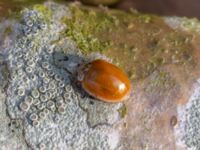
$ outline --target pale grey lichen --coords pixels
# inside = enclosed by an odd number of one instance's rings
[[[64,108],[61,104],[61,106],[57,106],[59,107],[57,108],[59,113],[62,114],[64,114],[66,110],[65,111],[65,106]]]
[[[34,98],[39,98],[40,94],[38,90],[37,89],[33,89],[31,92],[31,94],[33,97]]]
[[[89,98],[87,94],[81,89],[72,85],[73,77],[69,72],[77,71],[77,64],[82,63],[84,57],[76,46],[76,43],[70,40],[61,33],[68,27],[60,21],[63,16],[70,16],[70,11],[68,7],[52,3],[46,3],[45,5],[37,6],[40,11],[42,7],[52,12],[51,18],[43,18],[46,15],[36,9],[25,9],[22,13],[20,21],[18,24],[18,34],[14,44],[8,46],[6,50],[7,61],[10,72],[10,81],[7,90],[6,104],[9,117],[13,119],[21,119],[23,123],[23,135],[30,149],[39,149],[44,147],[40,144],[45,145],[45,149],[65,149],[72,150],[95,149],[99,149],[112,150],[116,149],[119,143],[119,131],[114,128],[114,126],[120,119],[118,111],[117,111],[121,104],[109,104]],[[62,42],[55,43],[54,41],[58,41],[61,40]]]
[[[31,118],[29,119],[33,121],[38,120],[38,115],[36,113],[32,113],[29,118]]]
[[[25,97],[25,100],[24,100],[28,105],[32,105],[33,103],[33,98],[30,96]]]
[[[188,102],[184,105],[178,107],[179,124],[178,125],[175,129],[177,141],[177,144],[187,149],[188,150],[199,150],[200,148],[200,110],[200,81],[198,78],[198,80],[193,86],[192,93],[190,97]]]
[[[24,96],[25,92],[24,89],[19,89],[17,92],[18,95],[20,96]]]
[[[41,93],[45,93],[47,89],[46,88],[45,86],[41,86],[40,85],[39,90]]]
[[[39,103],[40,105],[40,103],[39,99],[34,99],[33,103],[36,107]]]
[[[44,109],[45,107],[44,103],[40,103],[39,101],[39,105],[38,103],[37,107],[39,111]]]
[[[178,17],[174,16],[175,17],[164,17],[164,20],[171,28],[176,29],[181,29],[185,31],[191,31],[191,30],[195,31],[200,32],[200,21],[196,18],[179,17]]]
[[[42,102],[46,102],[48,99],[46,95],[40,95],[40,101]]]
[[[42,111],[40,112],[39,113],[39,117],[40,119],[44,119],[46,116],[46,114]]]
[[[20,109],[23,111],[28,111],[29,109],[29,105],[27,103],[23,102],[21,102],[20,105]]]
[[[40,124],[38,120],[34,120],[32,123],[32,124],[34,127],[38,127]]]
[[[46,115],[50,114],[49,113],[49,109],[46,108],[43,110]]]
[[[39,145],[39,149],[41,150],[45,150],[46,146],[44,143],[40,143]]]

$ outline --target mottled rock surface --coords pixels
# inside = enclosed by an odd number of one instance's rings
[[[186,18],[168,17],[163,18],[156,16],[140,14],[136,11],[124,12],[103,8],[97,9],[85,7],[78,4],[68,4],[46,3],[42,5],[38,5],[22,10],[21,13],[11,19],[3,20],[0,24],[0,47],[1,51],[0,60],[0,85],[1,89],[0,110],[0,149],[5,150],[21,149],[78,150],[156,150],[190,149],[199,150],[200,146],[199,139],[200,126],[199,103],[200,94],[199,85],[199,36],[200,24],[198,20],[190,20]],[[131,96],[126,102],[114,104],[101,102],[87,95],[80,86],[76,83],[74,73],[78,65],[97,58],[103,58],[116,64],[127,72],[132,81],[132,91]]]
[[[59,34],[67,27],[60,23],[59,24],[61,17],[70,15],[69,9],[63,6],[54,4],[49,4],[46,13],[54,10],[49,18],[40,12],[40,8],[46,8],[39,6],[32,10],[27,9],[22,12],[20,20],[16,23],[17,33],[15,41],[4,49],[8,70],[9,68],[9,82],[6,88],[6,98],[2,99],[5,103],[7,107],[7,114],[11,120],[19,120],[23,122],[21,128],[23,135],[21,134],[29,147],[33,149],[88,149],[89,147],[93,149],[112,149],[118,146],[119,134],[112,125],[118,121],[119,115],[117,110],[121,104],[108,104],[96,101],[88,97],[84,98],[84,94],[80,95],[78,91],[72,87],[72,81],[67,71],[63,68],[57,65],[62,62],[65,64],[65,67],[69,67],[74,64],[80,63],[81,58],[78,54],[78,50],[73,42]],[[60,44],[51,44],[60,39],[58,38],[63,38]],[[10,143],[7,149],[12,149],[12,144]],[[56,11],[57,7],[60,11]],[[115,141],[112,141],[114,136]],[[68,62],[68,57],[70,57]]]

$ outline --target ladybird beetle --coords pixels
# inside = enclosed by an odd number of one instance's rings
[[[129,79],[125,73],[120,69],[116,66],[104,60],[98,59],[97,59],[79,67],[78,72],[78,79],[81,83],[82,88],[90,95],[96,98],[105,102],[120,102],[124,100],[129,96],[131,87],[131,83]]]

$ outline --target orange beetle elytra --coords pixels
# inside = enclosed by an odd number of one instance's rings
[[[105,61],[106,60],[97,59],[79,68],[78,75],[79,81],[81,81],[82,88],[90,95],[100,100],[107,102],[120,102],[124,100],[129,96],[131,88],[131,83],[126,74],[120,69],[116,66],[110,63]]]

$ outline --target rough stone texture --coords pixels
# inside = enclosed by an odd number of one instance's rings
[[[132,15],[120,12],[108,13],[106,8],[99,9],[105,14],[96,14],[88,8],[89,13],[76,9],[72,11],[71,6],[52,3],[44,3],[22,11],[17,20],[9,19],[0,23],[0,47],[1,51],[0,60],[0,113],[0,149],[5,150],[20,149],[79,150],[156,150],[177,150],[188,149],[199,150],[200,146],[199,139],[199,91],[199,56],[198,52],[199,46],[199,21],[184,18],[154,17],[131,12]],[[103,58],[115,62],[115,58],[119,60],[119,66],[125,66],[126,70],[132,71],[136,68],[137,76],[133,76],[135,72],[129,72],[133,84],[131,96],[125,103],[112,104],[102,102],[88,96],[75,81],[74,73],[79,64],[96,58]],[[80,36],[83,40],[73,36],[79,35],[78,29],[71,31],[67,23],[62,20],[66,17],[73,17],[73,11],[78,11],[77,15],[84,18],[86,14],[92,16],[92,21],[103,16],[103,27],[107,26],[110,22],[115,31],[110,30],[97,36],[102,37],[113,35],[113,41],[119,48],[107,52],[90,54],[80,49],[80,44],[85,44],[84,48],[88,46],[86,42],[88,37],[90,44],[94,44],[98,39],[91,40],[91,34],[84,40],[84,30]],[[123,33],[126,38],[117,38],[115,34]],[[130,48],[129,43],[138,42],[136,46]],[[130,60],[122,57],[131,54]],[[140,46],[146,44],[148,48]],[[115,29],[119,25],[121,29]]]
[[[200,138],[200,128],[199,130],[200,122],[200,114],[199,110],[200,106],[199,102],[200,94],[199,96],[200,91],[198,90],[200,90],[199,79],[194,85],[194,90],[190,98],[189,97],[189,101],[186,105],[179,107],[178,108],[179,115],[180,121],[179,125],[176,128],[176,134],[178,141],[177,140],[178,145],[182,145],[185,149],[194,150],[192,149],[196,150],[200,149],[200,142],[199,144]]]
[[[73,149],[113,149],[118,146],[119,134],[112,125],[119,120],[119,115],[117,110],[122,104],[108,104],[101,102],[97,102],[90,98],[83,98],[72,86],[70,76],[66,70],[57,66],[63,62],[70,69],[71,65],[79,63],[81,58],[77,59],[78,57],[77,52],[78,50],[72,41],[60,36],[60,32],[67,27],[59,23],[59,19],[64,15],[70,15],[68,8],[60,5],[52,4],[47,4],[52,11],[58,8],[60,10],[54,12],[51,20],[45,20],[44,15],[37,11],[27,9],[22,12],[22,16],[18,25],[18,31],[15,42],[4,50],[9,70],[9,83],[6,89],[6,99],[2,99],[3,104],[7,106],[7,110],[10,119],[15,120],[22,120],[22,125],[23,135],[28,147],[35,149]],[[3,144],[7,141],[3,140],[4,143],[0,144],[2,149],[13,149],[11,142]],[[60,38],[63,38],[63,43],[59,44],[59,46],[52,43]],[[62,52],[63,49],[68,52],[64,54]],[[69,57],[69,60],[64,60],[64,57]],[[94,104],[89,104],[91,100]],[[7,134],[3,132],[1,135]],[[6,147],[7,144],[11,147]],[[3,131],[5,127],[1,128]],[[15,142],[22,143],[20,141]],[[6,107],[1,107],[5,109]],[[5,126],[6,124],[1,124]]]

